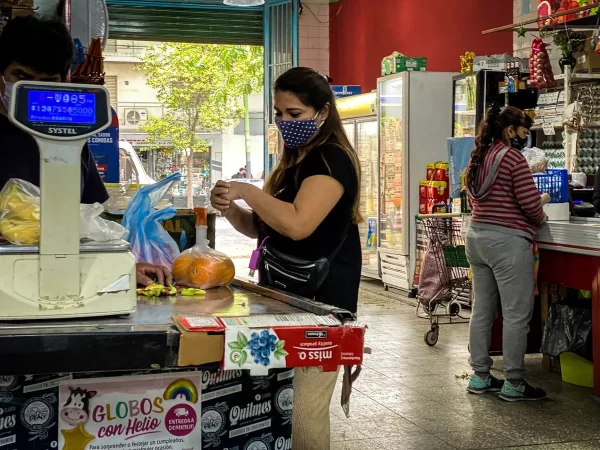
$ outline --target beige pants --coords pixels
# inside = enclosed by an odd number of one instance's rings
[[[337,379],[338,372],[322,372],[319,367],[295,368],[294,387],[293,434],[292,442],[294,450],[330,450],[330,405]]]

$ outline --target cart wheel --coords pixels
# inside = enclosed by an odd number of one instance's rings
[[[461,311],[461,308],[459,304],[457,303],[452,303],[450,306],[450,315],[453,317],[455,317],[459,315]]]
[[[438,341],[439,335],[439,329],[435,328],[433,328],[425,333],[424,340],[427,345],[431,347],[435,346]]]

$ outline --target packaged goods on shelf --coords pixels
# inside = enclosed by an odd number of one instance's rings
[[[516,58],[507,54],[497,54],[499,55],[481,56],[475,56],[473,59],[473,71],[485,70],[502,71],[506,70],[509,63],[518,63],[518,66],[521,72],[529,72],[529,61],[526,59]]]
[[[384,76],[407,71],[426,71],[427,63],[427,57],[408,57],[398,52],[394,52],[393,54],[384,58],[381,63],[381,75]]]

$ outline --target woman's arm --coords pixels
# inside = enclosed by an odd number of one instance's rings
[[[344,193],[344,188],[341,183],[332,177],[323,175],[317,175],[306,178],[303,182],[293,203],[283,202],[264,192],[252,184],[244,183],[231,183],[230,194],[226,197],[232,200],[239,198],[243,199],[262,220],[277,232],[294,240],[301,240],[309,237],[333,209]]]
[[[541,227],[546,222],[547,217],[543,209],[543,202],[533,178],[532,173],[524,157],[518,159],[512,170],[513,186],[516,197],[526,217],[537,227]]]
[[[241,207],[234,202],[231,202],[229,209],[228,209],[222,213],[235,229],[246,236],[254,239],[258,238],[258,228],[251,210]]]

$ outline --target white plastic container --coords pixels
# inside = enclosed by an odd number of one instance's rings
[[[570,221],[570,213],[569,202],[564,203],[549,203],[543,206],[544,211],[548,217],[548,220],[555,221]]]

